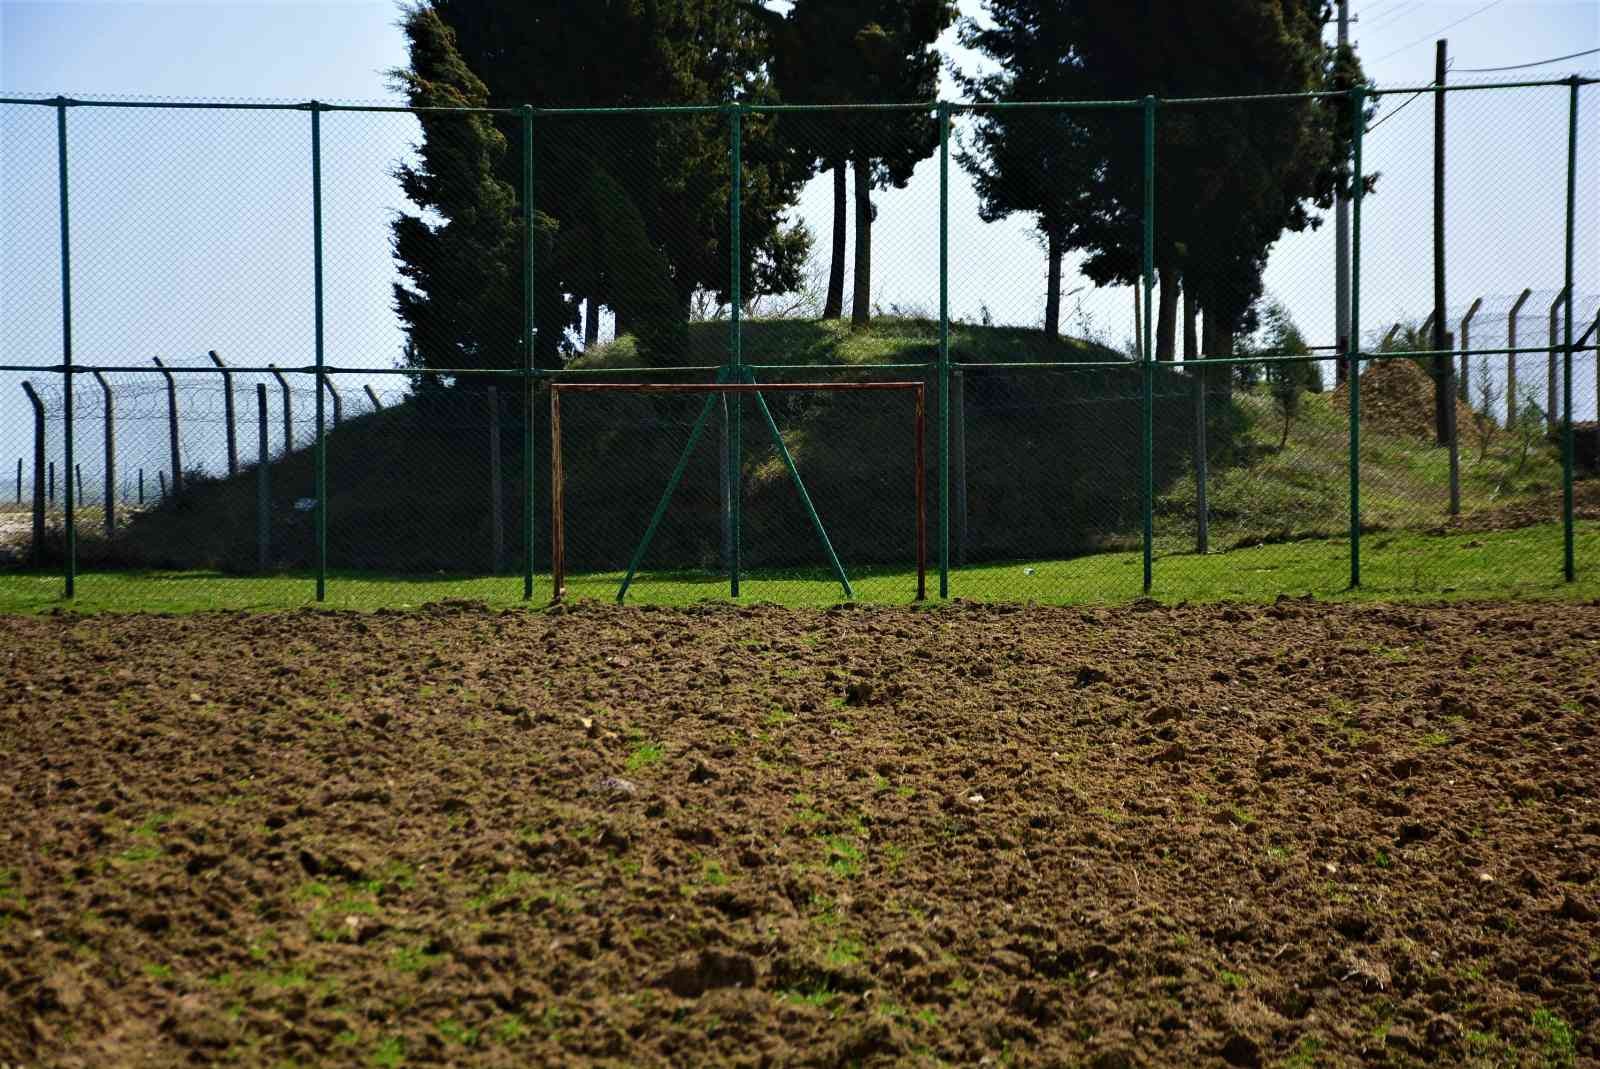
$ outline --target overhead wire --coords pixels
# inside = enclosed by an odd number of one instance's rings
[[[1493,8],[1502,5],[1507,0],[1490,0],[1490,2],[1468,14],[1436,30],[1422,36],[1378,58],[1375,62],[1381,62],[1429,40],[1484,13]]]

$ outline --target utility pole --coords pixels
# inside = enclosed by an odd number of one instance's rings
[[[1339,183],[1336,193],[1336,328],[1337,352],[1342,355],[1349,352],[1350,299],[1350,229],[1349,198],[1347,179]],[[1338,32],[1337,41],[1341,55],[1349,45],[1349,0],[1338,0],[1337,9]],[[1334,360],[1336,383],[1345,381],[1348,369],[1344,360]],[[1350,173],[1348,166],[1344,169],[1347,177]]]

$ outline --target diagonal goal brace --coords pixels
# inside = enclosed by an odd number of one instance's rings
[[[753,394],[774,443],[846,599],[853,600],[854,591],[773,416],[762,395],[766,392],[819,392],[900,391],[914,394],[917,601],[926,597],[925,385],[914,381],[757,384],[747,368],[723,369],[712,384],[551,382],[552,489],[552,518],[551,529],[553,602],[565,597],[563,461],[561,443],[560,394],[573,392],[703,393],[707,396],[630,563],[616,597],[621,604],[655,536],[719,399],[729,394]],[[736,465],[729,478],[740,479]],[[744,380],[728,382],[729,375]]]

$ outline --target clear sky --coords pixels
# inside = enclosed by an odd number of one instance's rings
[[[75,348],[79,360],[107,364],[202,363],[209,348],[238,363],[311,363],[309,119],[305,113],[70,110]],[[392,100],[386,70],[405,61],[396,4],[334,1],[318,3],[0,2],[0,92],[136,98]],[[1549,301],[1561,284],[1567,96],[1563,88],[1450,97],[1448,274],[1453,308],[1487,296],[1473,340],[1489,343],[1505,336],[1497,298],[1535,289],[1523,317],[1523,339],[1544,339]],[[324,117],[328,360],[341,366],[392,367],[401,341],[389,307],[388,220],[406,205],[389,173],[417,137],[409,117],[336,115]],[[1542,77],[1600,69],[1600,54],[1525,71],[1466,73],[1600,47],[1600,4],[1585,0],[1353,0],[1355,38],[1369,72],[1384,86],[1423,84],[1432,77],[1434,37],[1449,37],[1455,81]],[[60,355],[54,114],[46,108],[0,107],[0,363],[53,363]],[[1367,143],[1368,169],[1382,173],[1364,231],[1365,326],[1424,315],[1431,302],[1431,101],[1388,96]],[[1038,324],[1043,313],[1044,259],[1024,218],[983,225],[970,183],[952,166],[953,313],[962,318]],[[937,308],[937,167],[927,160],[905,190],[880,193],[874,297],[878,304],[930,312]],[[1333,341],[1333,236],[1331,223],[1315,233],[1287,237],[1273,252],[1266,281],[1316,343]],[[1600,293],[1600,86],[1585,90],[1580,174],[1579,293]],[[1119,345],[1132,336],[1131,294],[1084,288],[1067,301],[1068,325]],[[15,375],[0,375],[0,459],[9,467],[26,448],[26,419]],[[832,199],[817,181],[798,207],[825,253]],[[197,420],[184,448],[213,466],[221,429]],[[942,42],[957,64],[976,64],[951,41]],[[1066,289],[1085,286],[1068,262]],[[978,0],[961,0],[964,13],[980,15]]]

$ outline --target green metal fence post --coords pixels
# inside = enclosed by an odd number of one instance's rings
[[[314,256],[313,262],[314,284],[314,337],[316,374],[315,405],[316,431],[315,456],[315,479],[316,601],[325,601],[327,560],[327,492],[325,407],[324,392],[321,386],[325,360],[324,337],[324,303],[322,227],[320,103],[313,100],[308,104],[311,112],[312,150],[312,181]]]
[[[1350,589],[1359,588],[1361,579],[1360,562],[1361,518],[1360,501],[1360,313],[1362,213],[1364,194],[1362,150],[1365,125],[1365,87],[1358,85],[1351,90],[1352,116],[1352,203],[1350,321],[1347,358],[1350,363],[1347,370],[1349,425]]]
[[[1144,324],[1144,357],[1142,361],[1141,422],[1141,491],[1143,559],[1143,590],[1147,595],[1151,592],[1153,577],[1153,507],[1154,485],[1153,462],[1153,407],[1154,337],[1153,324],[1155,220],[1156,200],[1155,190],[1156,98],[1147,95],[1143,100],[1144,142],[1144,202],[1142,282],[1146,312]]]
[[[521,108],[522,150],[522,221],[524,233],[523,268],[523,322],[524,476],[523,533],[525,548],[523,598],[530,601],[533,596],[535,560],[535,446],[534,338],[535,324],[534,291],[533,182],[533,111],[530,104]]]
[[[1574,268],[1577,152],[1580,79],[1574,75],[1570,81],[1565,241],[1565,318],[1563,376],[1563,399],[1564,417],[1562,427],[1564,561],[1564,577],[1567,582],[1576,581],[1574,513],[1574,439],[1572,409],[1573,405],[1574,301]]]
[[[740,381],[742,362],[741,288],[742,248],[741,220],[742,210],[742,104],[732,104],[729,109],[731,152],[730,185],[730,338],[729,364],[733,371],[729,381]],[[730,596],[736,599],[740,593],[741,549],[742,446],[741,437],[742,402],[734,394],[734,402],[729,409],[729,496],[731,520]]]
[[[64,597],[75,598],[76,572],[75,494],[72,476],[75,469],[74,446],[74,401],[69,208],[66,111],[68,105],[65,97],[58,97],[56,101],[58,145],[58,168],[64,396],[65,503],[65,538]]]
[[[940,135],[939,251],[940,261],[939,383],[938,502],[938,544],[941,600],[949,598],[950,500],[950,401],[951,379],[949,340],[949,162],[948,140],[952,111],[948,103],[940,102],[937,106]]]

